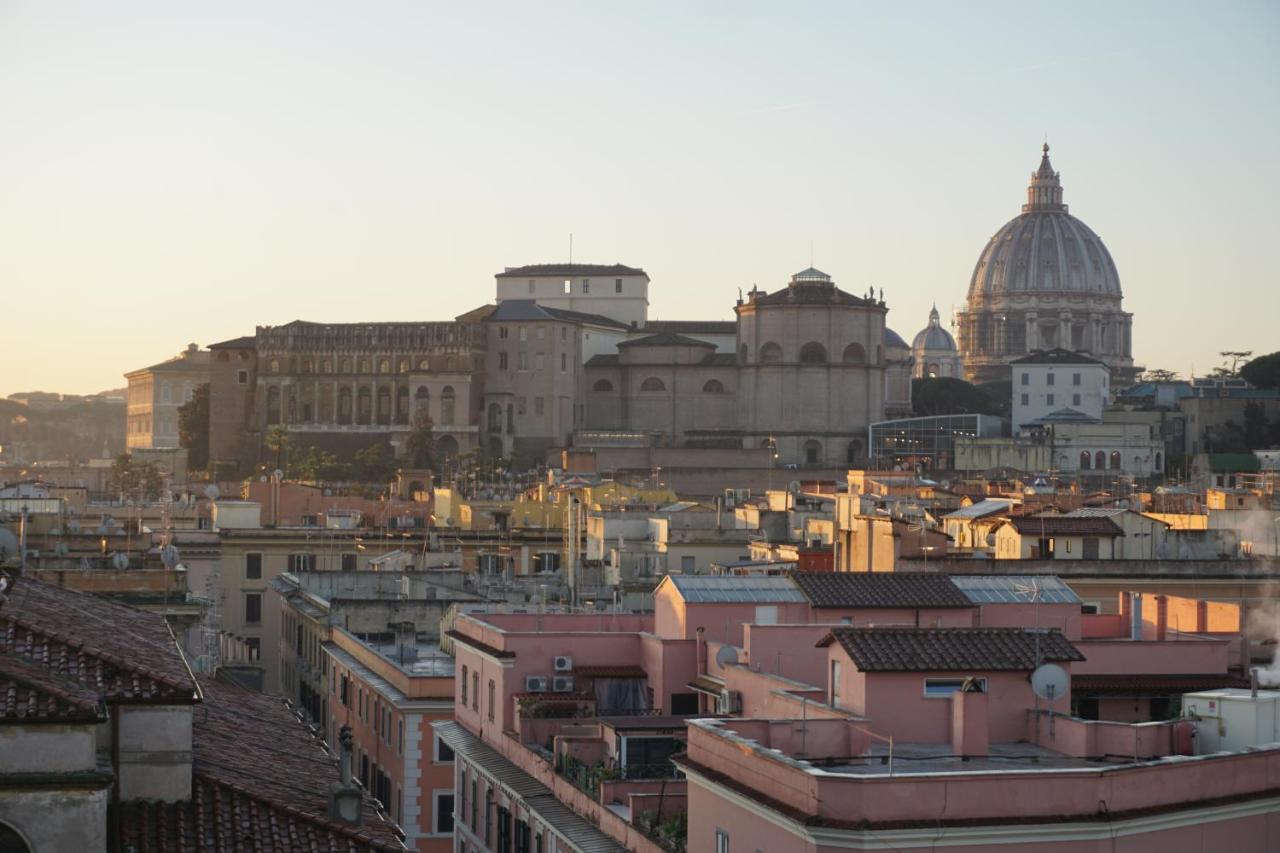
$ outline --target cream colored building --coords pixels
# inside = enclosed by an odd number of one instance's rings
[[[179,355],[164,362],[127,373],[126,448],[179,448],[178,409],[191,399],[198,385],[210,382],[209,352],[200,350],[197,344],[192,343]]]

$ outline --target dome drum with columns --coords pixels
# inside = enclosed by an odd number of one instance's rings
[[[942,327],[938,310],[934,304],[930,313],[928,326],[916,335],[912,343],[913,373],[914,378],[936,378],[940,377],[963,378],[964,374],[963,360],[951,334]]]
[[[958,332],[968,378],[975,382],[1007,380],[1010,375],[1009,362],[1035,351],[1062,348],[1089,354],[1107,364],[1118,381],[1131,380],[1139,371],[1132,361],[1132,315],[1122,310],[1122,293],[1114,260],[1097,234],[1067,211],[1059,174],[1052,169],[1046,143],[1038,170],[1032,174],[1022,213],[996,231],[977,261],[969,288],[966,310],[961,313]]]

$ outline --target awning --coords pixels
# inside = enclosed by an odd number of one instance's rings
[[[1220,674],[1139,675],[1072,675],[1072,694],[1093,693],[1178,693],[1217,689],[1228,687],[1249,687],[1249,679],[1224,673]]]
[[[710,696],[719,697],[722,693],[725,686],[722,682],[706,676],[699,676],[686,684],[692,689]]]

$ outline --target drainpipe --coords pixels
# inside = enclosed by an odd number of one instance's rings
[[[696,656],[697,674],[702,675],[706,674],[707,669],[705,649],[705,628],[700,626],[696,628]]]

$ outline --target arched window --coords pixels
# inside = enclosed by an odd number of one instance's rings
[[[594,384],[592,390],[598,393],[608,393],[614,390],[612,383],[607,379],[599,379]]]
[[[800,362],[806,364],[821,364],[826,363],[827,357],[825,348],[820,344],[816,342],[810,342],[803,345],[800,351]]]
[[[357,400],[356,417],[357,423],[366,425],[372,423],[372,395],[370,389],[366,388],[361,388],[358,393]]]
[[[709,379],[704,385],[702,389],[704,393],[723,393],[725,389],[722,382],[716,379]]]
[[[1081,470],[1089,470],[1091,466],[1091,455],[1089,451],[1085,450],[1086,451],[1081,451],[1080,456],[1079,466]]]
[[[339,424],[350,424],[352,421],[352,393],[350,388],[344,387],[338,391],[338,415],[337,419]]]
[[[776,363],[782,361],[783,356],[781,347],[777,344],[772,342],[767,342],[761,346],[760,350],[759,359],[760,363]]]
[[[392,403],[391,392],[389,388],[384,387],[377,390],[377,422],[382,425],[388,425],[391,423],[392,411]]]
[[[454,437],[446,435],[437,440],[435,444],[436,455],[439,460],[450,460],[456,458],[459,450],[457,441]]]
[[[351,372],[351,362],[349,358],[344,358],[340,360],[340,373],[347,374]]]
[[[269,365],[271,373],[276,374],[280,372],[280,361],[277,359],[271,359]]]
[[[396,400],[395,413],[396,421],[400,424],[407,424],[409,419],[409,390],[407,386],[402,386],[396,390]]]
[[[822,462],[822,446],[820,442],[814,439],[810,439],[804,443],[803,448],[804,457],[806,465],[815,466]]]
[[[859,439],[855,439],[850,441],[847,447],[847,463],[852,467],[861,463],[864,456],[863,442]]]
[[[744,364],[748,362],[749,356],[749,348],[745,343],[740,346],[739,357],[740,363]]]
[[[441,422],[445,425],[455,425],[455,396],[453,386],[446,386],[442,389],[441,396]]]
[[[1095,455],[1095,461],[1094,468],[1098,470],[1105,470],[1106,466],[1106,454],[1102,451],[1097,451]]]
[[[1122,459],[1120,451],[1112,451],[1110,458],[1110,465],[1111,469],[1116,470],[1120,469],[1122,466]]]
[[[656,377],[649,377],[644,380],[640,387],[640,391],[657,392],[665,391],[666,387],[662,380]]]
[[[864,364],[866,361],[866,355],[863,347],[860,343],[854,342],[847,345],[844,350],[842,356],[843,363],[848,364]]]
[[[408,372],[410,367],[410,363],[408,359],[400,359],[398,363],[398,372],[404,373]]]
[[[379,361],[378,366],[378,373],[386,373],[390,372],[390,360],[384,358]]]
[[[17,830],[5,823],[0,822],[0,853],[30,853],[31,847]]]

